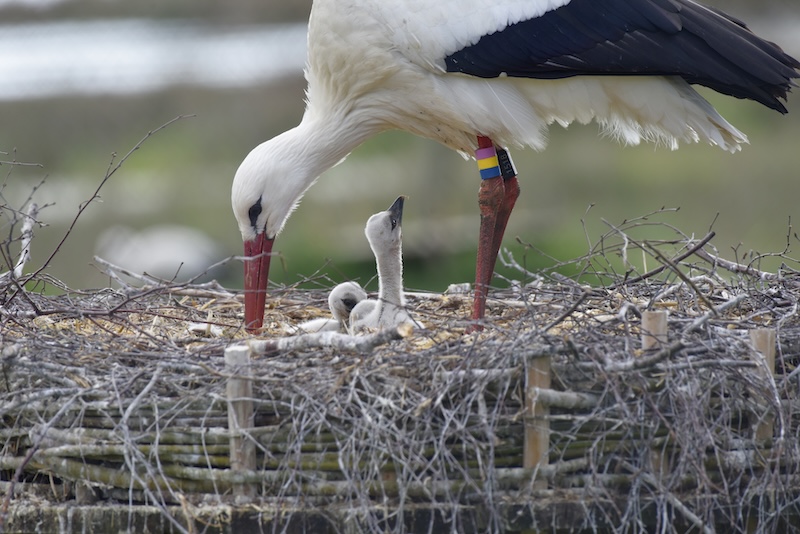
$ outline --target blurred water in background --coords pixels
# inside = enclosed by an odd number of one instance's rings
[[[0,100],[15,100],[69,95],[128,94],[161,90],[177,84],[193,84],[218,88],[245,86],[263,83],[300,71],[304,65],[306,50],[306,28],[304,24],[286,25],[266,25],[225,28],[185,21],[138,20],[103,20],[51,22],[0,26]]]
[[[67,0],[0,0],[0,8],[18,5],[24,6],[36,9],[40,9],[48,7],[65,1]]]

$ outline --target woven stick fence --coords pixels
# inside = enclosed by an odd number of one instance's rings
[[[239,296],[214,285],[154,285],[49,296],[17,287],[10,276],[4,291],[0,377],[2,524],[9,532],[28,528],[77,530],[93,525],[139,531],[205,532],[262,531],[268,532],[509,531],[566,529],[608,532],[798,532],[800,475],[798,379],[800,275],[786,267],[773,274],[719,259],[709,236],[697,242],[684,236],[661,242],[636,241],[637,222],[615,229],[580,263],[583,269],[570,279],[554,272],[535,278],[508,255],[503,258],[525,281],[490,298],[491,319],[481,334],[466,335],[469,294],[410,294],[409,304],[429,329],[413,331],[402,328],[354,338],[336,334],[286,336],[283,327],[322,313],[325,291],[276,288],[263,337],[249,340],[242,331]],[[635,248],[649,255],[652,269],[635,268],[624,257]],[[589,275],[600,279],[602,286],[578,283]],[[59,284],[41,275],[38,289]]]

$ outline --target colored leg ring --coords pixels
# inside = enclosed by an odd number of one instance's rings
[[[494,147],[479,148],[475,153],[481,178],[483,180],[495,178],[502,175],[498,159],[497,153]]]

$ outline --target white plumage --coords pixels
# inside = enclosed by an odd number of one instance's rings
[[[737,20],[686,0],[315,0],[309,20],[306,111],[300,125],[255,148],[242,162],[233,182],[232,206],[249,255],[256,258],[246,268],[246,325],[260,327],[272,243],[307,187],[369,137],[388,129],[400,129],[427,137],[469,156],[479,147],[478,135],[496,147],[521,146],[544,149],[548,124],[597,121],[605,131],[629,145],[649,140],[675,149],[680,142],[707,142],[733,152],[748,140],[691,87],[695,82],[736,97],[752,99],[779,110],[800,64],[771,43],[759,39]],[[507,214],[495,229],[494,221],[482,230],[478,265],[492,271],[497,244],[483,245],[485,233],[501,239]],[[476,288],[489,284],[485,274],[476,277]],[[510,214],[514,198],[503,203]]]
[[[519,0],[494,2],[488,0],[376,2],[315,0],[309,24],[308,103],[308,129],[317,127],[315,118],[326,122],[331,115],[350,120],[339,123],[342,131],[348,131],[341,143],[352,143],[350,150],[364,139],[384,129],[396,128],[434,139],[469,156],[476,149],[476,131],[504,146],[529,146],[541,151],[546,145],[545,127],[553,122],[565,125],[575,121],[586,124],[596,117],[607,130],[631,145],[649,139],[676,148],[678,142],[707,141],[735,151],[747,138],[726,121],[682,79],[660,77],[636,79],[601,76],[587,76],[550,80],[505,77],[485,79],[446,73],[444,57],[518,21],[533,18],[569,2]]]

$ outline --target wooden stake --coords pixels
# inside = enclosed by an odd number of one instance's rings
[[[668,327],[668,313],[664,310],[658,311],[644,311],[642,315],[642,324],[641,328],[642,346],[642,351],[657,350],[666,347]]]
[[[545,466],[548,462],[549,442],[550,438],[549,409],[547,405],[532,394],[534,388],[547,389],[551,388],[551,377],[550,373],[551,361],[550,357],[539,357],[529,359],[526,377],[525,399],[526,419],[524,439],[523,468],[530,469]],[[535,489],[547,488],[547,482],[540,477],[534,484]]]
[[[642,315],[641,338],[642,347],[642,352],[657,351],[667,346],[668,338],[668,313],[665,309],[656,311],[644,311]],[[669,457],[665,455],[663,449],[652,449],[650,452],[650,457],[653,473],[657,480],[661,480],[670,470],[670,464]]]
[[[751,342],[758,354],[757,358],[763,358],[764,362],[764,367],[759,367],[759,371],[763,374],[770,373],[769,379],[773,379],[775,371],[776,330],[768,328],[759,328],[750,330],[750,336]],[[772,439],[774,427],[774,415],[770,414],[762,420],[758,422],[755,432],[755,439],[759,442],[764,442]]]
[[[250,348],[244,345],[228,347],[225,351],[225,362],[227,372],[237,377],[228,379],[227,386],[228,410],[228,427],[230,438],[230,463],[232,471],[254,471],[256,466],[255,444],[246,431],[254,427],[253,388],[251,380],[245,377],[250,376]],[[251,484],[236,484],[233,489],[234,495],[239,498],[253,498],[256,494],[256,487]]]

